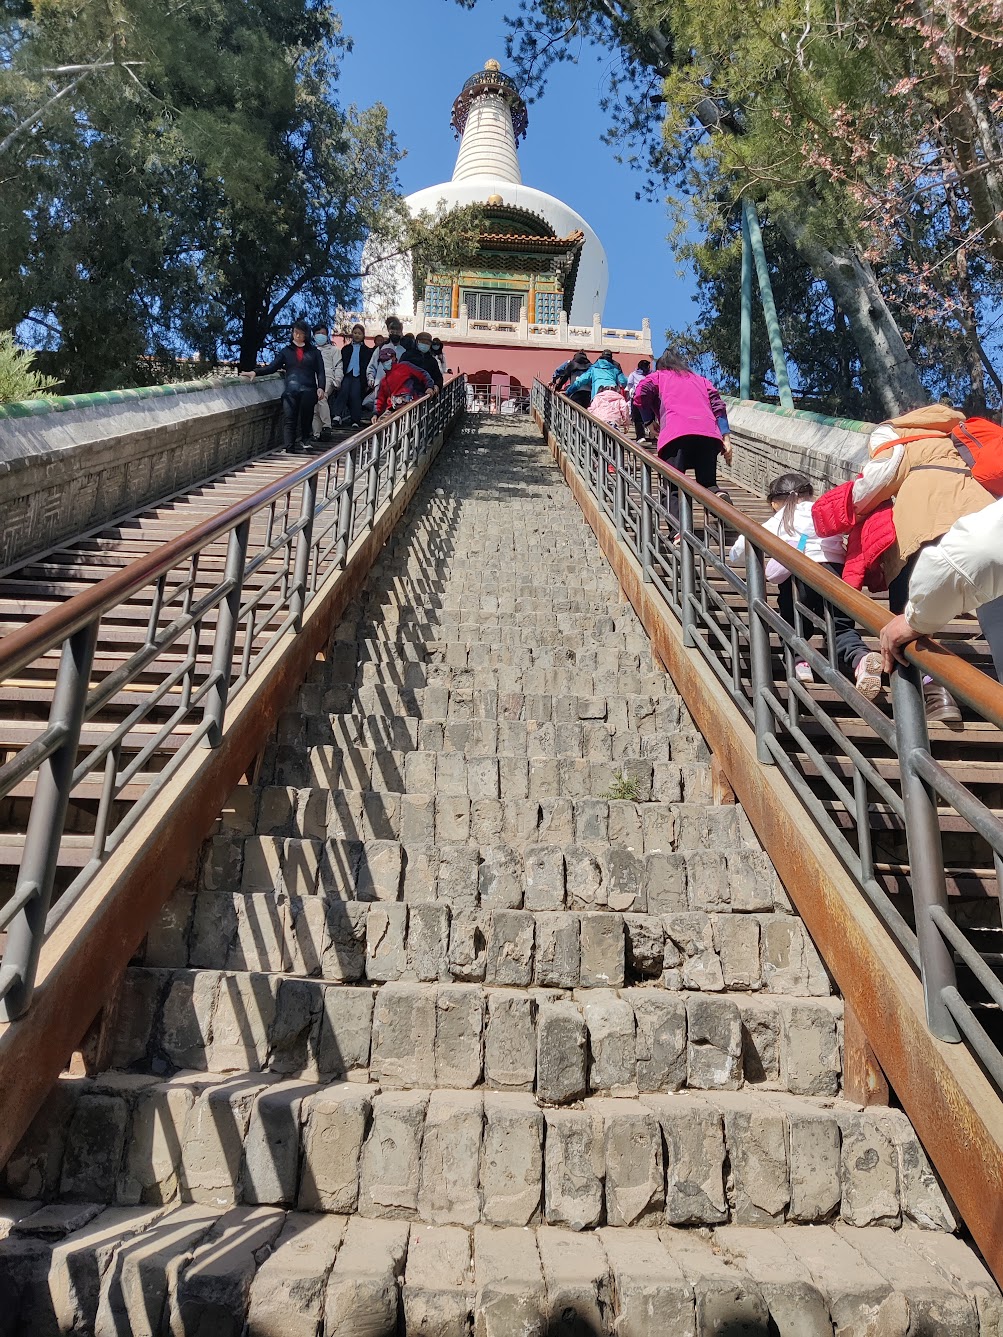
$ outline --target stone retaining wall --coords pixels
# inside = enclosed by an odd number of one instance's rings
[[[0,506],[4,519],[0,537],[0,569],[7,568],[66,539],[195,484],[269,448],[274,443],[281,381],[271,379],[251,385],[231,380],[215,384],[203,382],[30,401],[0,406]]]
[[[866,440],[874,424],[851,420],[831,418],[818,414],[729,398],[727,403],[736,457],[729,473],[759,495],[765,495],[770,481],[786,471],[801,470],[812,479],[817,494],[856,475],[866,457]]]

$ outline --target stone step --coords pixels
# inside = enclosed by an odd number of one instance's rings
[[[198,898],[190,920],[171,913],[165,926],[153,934],[152,961],[161,964],[289,972],[341,982],[406,980],[480,982],[496,987],[599,988],[643,984],[668,990],[764,992],[787,996],[828,996],[832,986],[800,919],[790,915],[691,911],[662,915],[594,911],[458,908],[442,902],[344,902],[323,895],[300,897],[260,893],[237,896],[213,894]]]
[[[408,842],[245,835],[227,827],[205,846],[199,891],[233,897],[267,893],[292,897],[322,896],[335,901],[441,902],[456,912],[472,909],[609,911],[636,914],[791,912],[791,903],[764,852],[747,848],[658,850],[640,854],[602,844],[557,843],[565,816],[557,804],[541,806],[544,840],[529,845]],[[219,907],[211,912],[232,919],[233,907]]]
[[[842,1003],[833,998],[664,992],[648,988],[578,990],[501,988],[437,983],[394,982],[368,987],[259,971],[132,968],[124,978],[119,1031],[108,1061],[113,1068],[164,1073],[181,1069],[225,1073],[239,1070],[374,1081],[386,1086],[444,1086],[537,1092],[547,1103],[566,1104],[591,1094],[723,1089],[776,1089],[814,1097],[840,1094]]]
[[[337,720],[390,720],[399,717],[422,724],[460,724],[478,721],[523,725],[526,730],[546,724],[581,725],[583,732],[604,730],[619,734],[630,734],[649,741],[658,736],[685,736],[703,742],[677,697],[667,696],[660,701],[648,696],[586,697],[462,688],[396,689],[387,695],[387,703],[377,697],[377,709],[368,709],[375,696],[373,689],[308,683],[299,690],[298,709],[283,714],[278,737],[300,740],[305,734],[311,715],[323,720],[328,728]],[[705,759],[708,754],[704,744],[700,756]],[[515,746],[501,750],[519,752]]]
[[[900,1111],[775,1092],[711,1091],[587,1098],[571,1109],[552,1107],[530,1094],[446,1088],[385,1090],[375,1084],[318,1081],[243,1072],[230,1078],[187,1072],[165,1080],[109,1073],[91,1080],[65,1081],[61,1124],[38,1119],[6,1170],[5,1193],[44,1200],[50,1184],[62,1200],[52,1210],[67,1211],[71,1203],[142,1206],[182,1203],[282,1207],[438,1225],[552,1225],[587,1231],[603,1226],[766,1226],[840,1221],[853,1227],[917,1225],[950,1232],[956,1222],[908,1121]],[[46,1143],[45,1184],[30,1154]]]
[[[522,798],[506,798],[383,791],[272,786],[268,803],[259,807],[259,823],[273,830],[287,830],[292,838],[314,840],[391,840],[411,844],[429,843],[448,844],[579,844],[589,846],[611,846],[637,855],[667,852],[678,849],[710,849],[738,853],[748,841],[749,830],[743,813],[735,806],[716,806],[703,802],[665,801],[638,802],[597,797],[559,797],[546,795]],[[690,768],[679,768],[680,790],[690,777]],[[693,782],[699,784],[703,767],[694,767]]]
[[[556,705],[554,698],[594,702],[595,718],[608,718],[608,706],[614,701],[638,697],[652,698],[653,675],[632,671],[596,670],[592,667],[559,670],[502,664],[491,667],[457,669],[458,682],[411,688],[395,684],[356,686],[354,671],[348,680],[333,673],[327,675],[322,664],[311,671],[311,679],[300,692],[300,710],[307,714],[346,715],[360,710],[363,715],[398,714],[426,719],[469,718],[551,719],[553,710],[564,710]],[[666,691],[660,705],[680,713],[678,698]],[[441,665],[418,666],[438,676]],[[639,731],[650,732],[653,724]],[[600,703],[607,708],[601,714]]]
[[[607,648],[623,637],[632,639],[636,653],[651,653],[650,645],[629,605],[620,604],[621,611],[611,614],[609,598],[595,597],[596,608],[577,610],[562,606],[571,602],[565,599],[502,600],[492,597],[465,596],[451,607],[433,600],[430,606],[415,602],[412,594],[400,599],[383,590],[369,605],[360,624],[363,638],[375,645],[394,641],[405,627],[413,638],[425,639],[424,628],[433,633],[428,639],[440,641],[455,641],[463,639],[454,629],[469,627],[477,640],[495,640],[480,633],[481,628],[526,632],[534,628],[556,630],[563,636],[575,638],[581,642],[588,638]],[[516,620],[514,626],[506,618]]]
[[[979,1261],[950,1236],[916,1230],[845,1226],[718,1227],[702,1235],[676,1229],[611,1226],[583,1235],[558,1227],[440,1226],[256,1207],[189,1206],[151,1209],[106,1209],[56,1235],[36,1232],[35,1213],[19,1214],[0,1250],[9,1337],[35,1337],[52,1332],[94,1333],[96,1337],[152,1337],[161,1332],[260,1337],[381,1337],[393,1333],[416,1337],[716,1337],[724,1334],[776,1333],[786,1337],[845,1335],[995,1337],[1001,1321],[1000,1291]]]
[[[291,790],[365,792],[511,801],[521,799],[628,799],[644,805],[673,804],[710,797],[710,771],[703,763],[685,768],[678,762],[657,762],[642,757],[598,762],[580,755],[580,729],[544,725],[538,738],[535,731],[526,736],[531,748],[564,747],[560,753],[509,754],[493,752],[454,752],[381,750],[355,746],[313,746],[276,752],[273,780]],[[487,746],[493,728],[469,728],[473,748]],[[296,824],[295,806],[292,797],[279,807],[292,809],[285,824],[290,828]],[[279,797],[266,791],[266,819]]]
[[[599,762],[619,763],[629,760],[684,763],[707,760],[707,747],[697,732],[687,726],[641,733],[602,720],[548,721],[509,719],[497,713],[490,718],[453,715],[444,719],[385,714],[366,715],[355,709],[347,713],[315,716],[285,715],[280,722],[276,743],[270,745],[264,766],[269,782],[304,787],[313,757],[305,754],[318,747],[346,752],[358,748],[405,753],[417,751],[461,753],[469,757],[493,755],[511,757],[567,757]]]
[[[449,690],[510,690],[553,695],[615,695],[620,688],[628,695],[642,695],[650,684],[650,672],[639,655],[616,649],[592,648],[578,652],[562,647],[498,646],[492,647],[490,664],[473,667],[456,667],[443,663],[362,663],[353,680],[356,686],[402,690],[436,686]]]

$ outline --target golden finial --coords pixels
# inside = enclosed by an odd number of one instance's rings
[[[498,194],[494,194],[489,196],[486,202],[489,206],[501,206],[504,202],[502,196]]]
[[[496,71],[500,71],[501,67],[499,62],[494,59],[490,59],[485,62],[484,70]]]

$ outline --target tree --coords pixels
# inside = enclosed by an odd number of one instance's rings
[[[302,314],[319,315],[350,302],[358,283],[362,244],[368,233],[391,230],[401,208],[395,172],[402,156],[382,107],[342,109],[338,101],[338,70],[349,46],[328,0],[124,0],[91,0],[82,8],[65,0],[35,0],[33,7],[6,5],[0,64],[0,140],[24,125],[35,107],[46,113],[14,136],[0,166],[13,189],[1,199],[0,320],[11,327],[29,319],[46,347],[58,351],[60,373],[74,389],[128,383],[146,374],[140,356],[195,353],[211,361],[234,354],[247,366],[279,326]],[[111,48],[117,58],[57,101],[51,96],[61,70]],[[435,232],[415,225],[406,240],[435,245]]]
[[[42,375],[33,368],[33,355],[18,346],[11,332],[0,332],[0,404],[39,397],[58,387],[58,382]]]
[[[538,89],[552,61],[569,58],[568,38],[586,36],[615,49],[609,96],[614,141],[622,156],[645,172],[649,191],[670,184],[677,223],[694,209],[706,236],[725,235],[736,199],[749,193],[836,300],[853,336],[871,394],[886,413],[908,406],[923,394],[908,342],[911,331],[939,314],[948,325],[966,319],[972,381],[978,381],[977,308],[996,283],[987,273],[984,291],[972,286],[963,264],[989,248],[982,235],[1000,220],[999,86],[995,74],[1000,37],[998,0],[969,0],[964,8],[939,0],[789,0],[749,5],[730,0],[545,0],[536,8],[523,4],[511,26],[510,51],[531,86]],[[922,213],[950,216],[954,229],[917,224],[917,205]]]

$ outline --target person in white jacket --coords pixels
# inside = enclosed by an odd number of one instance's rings
[[[890,672],[895,662],[905,663],[903,649],[922,635],[935,634],[961,613],[976,611],[993,656],[996,678],[1003,681],[1003,498],[977,512],[961,517],[938,542],[923,547],[912,570],[905,610],[886,624],[880,635],[884,671]]]

